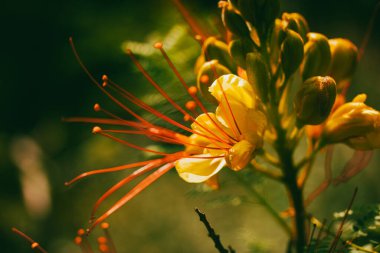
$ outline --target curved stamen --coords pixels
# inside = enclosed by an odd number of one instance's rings
[[[159,160],[161,159],[153,159],[155,160],[150,160],[139,162],[129,164],[118,166],[102,169],[94,170],[82,173],[71,180],[65,183],[66,186],[70,185],[83,178],[93,175],[106,173],[115,172],[123,170],[130,169],[146,165],[155,161]]]
[[[133,188],[125,195],[120,199],[109,209],[102,215],[94,221],[88,229],[87,228],[87,233],[88,233],[95,227],[100,223],[102,222],[113,213],[137,195],[147,187],[167,172],[174,167],[174,163],[169,163],[164,165],[155,171],[144,179]]]
[[[222,129],[207,113],[207,111],[203,104],[199,99],[196,94],[197,93],[190,92],[189,86],[187,84],[167,54],[163,47],[162,43],[155,43],[155,48],[159,49],[169,66],[172,70],[176,76],[177,78],[186,90],[187,92],[192,98],[198,106],[199,106],[203,113],[206,113],[213,124],[217,127],[220,132],[228,138],[230,138],[236,141],[238,141],[235,139]]]

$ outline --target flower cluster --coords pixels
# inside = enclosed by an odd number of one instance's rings
[[[181,178],[190,183],[206,183],[215,184],[217,174],[225,167],[238,171],[252,165],[254,169],[284,184],[288,192],[292,221],[292,228],[270,208],[271,213],[290,234],[292,247],[299,253],[303,251],[306,241],[306,216],[303,189],[316,156],[325,146],[337,143],[344,143],[357,150],[372,150],[380,147],[380,112],[364,104],[367,95],[359,95],[351,102],[346,103],[345,95],[360,56],[356,47],[351,41],[341,38],[330,39],[319,33],[311,32],[305,18],[299,13],[280,13],[280,0],[231,0],[218,2],[222,12],[222,21],[226,29],[225,36],[207,36],[178,1],[174,1],[186,18],[203,48],[195,66],[197,87],[188,85],[173,64],[162,43],[155,44],[178,79],[189,99],[184,105],[176,102],[152,77],[143,67],[131,51],[127,50],[132,61],[147,80],[183,117],[184,122],[178,122],[146,103],[105,76],[98,82],[84,66],[73,47],[75,55],[84,70],[97,87],[120,107],[134,117],[136,121],[126,120],[96,104],[94,109],[105,114],[107,118],[72,118],[67,121],[88,122],[106,126],[95,126],[93,132],[133,148],[158,155],[159,158],[110,168],[86,172],[71,180],[68,185],[86,176],[134,168],[138,168],[109,189],[96,202],[92,215],[94,219],[90,227],[92,229],[168,171],[175,168]],[[143,135],[156,142],[183,146],[180,152],[166,153],[139,146],[117,136],[117,134],[132,134]],[[100,204],[123,185],[149,172],[147,176],[105,212],[95,219],[95,214]],[[158,118],[188,134],[184,134],[154,124],[130,108],[124,100],[139,107]],[[303,137],[308,140],[308,147],[303,159],[298,163],[293,159],[294,151]],[[204,102],[211,103],[214,107],[206,106]]]

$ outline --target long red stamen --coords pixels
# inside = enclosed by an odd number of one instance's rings
[[[79,180],[86,177],[93,175],[119,171],[129,169],[139,167],[148,164],[161,159],[153,159],[155,160],[150,160],[139,162],[129,164],[125,165],[118,166],[102,169],[85,172],[79,175],[73,179],[65,183],[66,186],[70,185]]]
[[[163,175],[167,172],[174,167],[174,163],[169,163],[164,165],[148,176],[139,183],[123,197],[119,200],[107,211],[97,219],[91,225],[87,231],[88,232],[89,232],[100,223],[102,222],[113,213],[137,195],[142,191],[148,186],[154,182]]]
[[[211,118],[207,112],[207,111],[203,104],[199,99],[196,94],[196,92],[191,92],[188,85],[187,86],[186,82],[177,69],[164,49],[162,43],[155,43],[155,48],[159,49],[169,66],[172,70],[176,76],[177,78],[195,102],[200,108],[202,112],[206,114],[213,124],[217,127],[220,132],[228,138],[235,139],[229,135]]]
[[[48,252],[44,249],[35,241],[30,237],[21,231],[16,228],[14,228],[13,226],[12,231],[27,241],[31,244],[31,248],[36,250],[42,253],[46,253]]]
[[[224,148],[218,147],[212,147],[195,144],[184,140],[189,138],[173,138],[173,136],[170,136],[170,137],[162,135],[161,131],[159,131],[155,133],[149,128],[148,130],[144,131],[123,130],[119,130],[105,129],[101,130],[104,132],[115,133],[135,134],[139,135],[143,135],[151,139],[163,142],[181,145],[192,146],[203,148],[218,150],[222,149]],[[228,147],[223,149],[228,150]]]
[[[128,146],[134,149],[140,150],[146,152],[152,153],[165,156],[170,155],[169,153],[166,153],[153,150],[142,147],[126,141],[118,138],[112,135],[106,133],[102,131],[103,130],[99,127],[94,127],[94,131],[93,132],[109,138],[115,140],[115,141],[127,146]]]
[[[123,186],[139,176],[144,174],[156,168],[166,162],[167,158],[165,159],[160,159],[146,165],[139,169],[134,171],[134,172],[123,179],[114,185],[103,194],[96,202],[93,208],[91,215],[93,218],[97,210],[103,201],[109,197],[112,194]]]
[[[220,82],[218,78],[217,80],[217,83],[219,86],[222,92],[224,98],[227,104],[227,106],[231,116],[232,116],[233,121],[236,128],[239,133],[240,136],[241,134],[241,132],[238,125],[236,121],[236,119],[232,110],[229,102],[227,98],[227,96],[224,90],[223,86]],[[216,66],[212,65],[215,72],[216,73],[215,67]]]
[[[213,140],[217,142],[222,142],[226,144],[230,144],[218,136],[210,130],[200,124],[194,118],[190,116],[190,119],[207,132],[211,134],[213,136],[207,136],[199,132],[193,130],[175,121],[163,114],[154,109],[145,103],[134,96],[129,92],[125,90],[115,83],[110,80],[109,79],[109,83],[117,89],[121,94],[123,96],[130,101],[135,104],[166,121],[172,124],[173,125],[192,133],[197,134],[206,138]],[[207,114],[210,119],[211,117]],[[214,120],[214,124],[216,124]],[[215,138],[211,137],[214,136]],[[185,114],[188,115],[190,114]]]
[[[195,20],[189,13],[185,7],[183,5],[180,0],[173,0],[173,2],[185,20],[189,25],[194,35],[201,36],[202,40],[205,40],[208,36],[200,27]]]
[[[148,124],[150,124],[148,122],[129,108],[123,104],[108,92],[99,83],[90,72],[84,64],[79,56],[79,55],[76,50],[75,46],[71,37],[70,36],[69,41],[70,44],[75,57],[80,66],[93,83],[105,94],[113,101],[123,109],[129,113],[137,119],[143,123]]]
[[[117,251],[115,245],[111,236],[109,232],[109,224],[105,222],[104,221],[101,225],[102,230],[103,229],[105,236],[106,236],[110,251],[109,253],[116,253]]]

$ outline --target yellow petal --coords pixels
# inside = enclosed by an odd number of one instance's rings
[[[256,106],[257,97],[252,87],[249,82],[235,75],[231,74],[227,74],[220,77],[216,80],[214,82],[209,88],[209,90],[214,97],[220,102],[224,99],[224,93],[227,97],[229,102],[234,103],[238,103],[248,108],[255,108]]]
[[[223,140],[228,143],[228,134],[230,134],[230,130],[228,129],[219,122],[215,114],[214,113],[210,113],[204,114],[206,113],[199,115],[196,119],[194,123],[192,123],[191,128],[199,134],[197,135],[202,135],[202,137],[208,138],[210,142],[214,142],[212,140],[218,139]]]
[[[226,164],[224,157],[220,158],[193,158],[183,158],[177,161],[175,166],[180,177],[187,182],[192,183],[200,183],[206,181],[220,171]],[[211,154],[203,154],[201,155],[197,155],[197,157],[211,157]]]

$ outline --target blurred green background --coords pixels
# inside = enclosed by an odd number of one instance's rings
[[[65,123],[60,118],[70,116],[95,116],[91,106],[96,102],[111,105],[103,95],[92,85],[75,60],[67,39],[72,35],[83,60],[96,77],[106,73],[142,98],[150,95],[146,84],[121,49],[124,41],[135,41],[143,44],[128,44],[145,54],[143,62],[161,83],[171,85],[167,70],[159,56],[144,48],[159,39],[173,43],[174,60],[189,81],[194,82],[191,67],[200,48],[187,32],[182,18],[169,0],[109,1],[53,1],[2,1],[0,17],[2,26],[0,74],[0,108],[1,112],[0,131],[0,252],[32,252],[29,245],[11,232],[10,228],[14,226],[28,233],[50,252],[81,252],[72,242],[78,228],[86,225],[90,211],[96,199],[125,173],[119,173],[91,177],[71,187],[65,187],[63,183],[83,171],[107,167],[147,158],[140,153],[91,134],[92,125]],[[174,171],[166,175],[110,218],[111,231],[119,252],[215,252],[203,226],[192,209],[198,207],[205,211],[226,245],[230,244],[239,252],[282,252],[287,238],[257,203],[242,204],[240,199],[232,196],[243,194],[237,185],[230,181],[227,172],[222,173],[222,189],[215,193],[195,193],[197,189],[181,180]],[[377,1],[283,0],[282,11],[301,12],[307,19],[312,31],[321,32],[330,37],[347,37],[359,45],[364,36],[368,22]],[[360,186],[356,204],[380,202],[379,179],[380,156],[377,150],[370,166],[348,183],[328,190],[308,208],[320,219],[329,218],[333,212],[345,208],[355,186]],[[364,57],[360,63],[349,92],[349,98],[360,92],[369,93],[368,104],[380,110],[380,18],[376,20],[374,30]],[[217,0],[183,0],[185,4],[201,24],[211,27],[218,18]],[[267,180],[258,179],[258,189],[281,211],[287,206],[282,188]],[[353,152],[345,147],[338,147],[334,164],[336,174]],[[306,190],[310,192],[322,179],[321,156]],[[126,191],[126,187],[103,206],[108,206]],[[96,230],[90,240],[94,241],[100,231]]]

